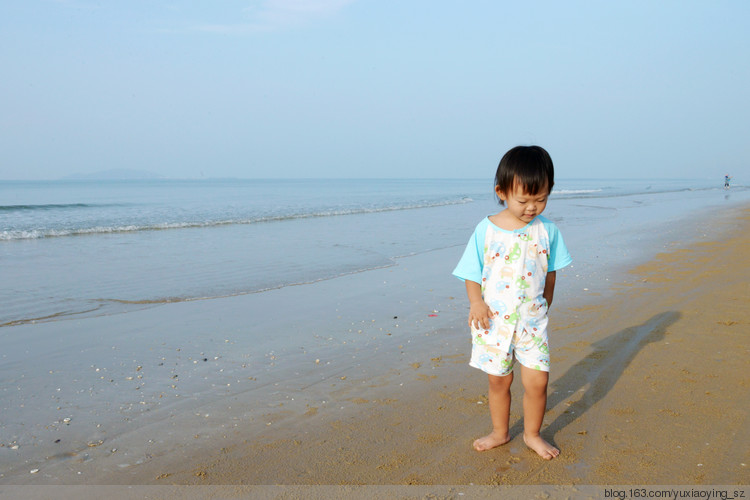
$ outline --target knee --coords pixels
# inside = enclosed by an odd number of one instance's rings
[[[499,376],[489,375],[489,387],[491,391],[505,391],[509,390],[513,379],[513,375],[512,372],[506,376]]]
[[[548,383],[548,376],[546,372],[539,372],[537,376],[524,377],[523,382],[524,389],[526,393],[537,396],[546,395]]]

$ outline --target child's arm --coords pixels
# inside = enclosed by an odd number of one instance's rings
[[[548,309],[551,306],[553,298],[555,285],[556,281],[556,271],[550,271],[546,276],[545,285],[543,293],[543,297],[547,301],[547,305]]]
[[[486,329],[490,327],[489,321],[493,316],[489,306],[483,301],[481,290],[481,285],[473,281],[467,279],[465,281],[467,294],[470,304],[469,321],[468,319],[469,325],[478,329],[482,328]]]

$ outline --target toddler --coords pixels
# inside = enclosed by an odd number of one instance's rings
[[[554,183],[553,163],[548,153],[540,146],[518,146],[507,152],[500,161],[495,177],[495,192],[505,209],[482,220],[477,226],[453,274],[465,282],[470,308],[468,320],[472,335],[472,351],[470,365],[487,373],[489,380],[488,398],[493,429],[491,433],[476,440],[473,445],[476,450],[484,451],[509,442],[510,390],[515,359],[520,363],[523,387],[524,443],[546,460],[559,456],[559,450],[539,436],[546,407],[549,365],[548,322],[547,314],[553,298],[557,270],[571,264],[571,258],[557,227],[542,215]]]

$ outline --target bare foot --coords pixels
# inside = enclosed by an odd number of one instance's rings
[[[478,439],[474,441],[473,446],[475,450],[480,451],[485,451],[505,444],[510,441],[509,433],[501,434],[497,434],[494,432],[488,435]]]
[[[524,434],[523,438],[526,445],[533,450],[540,456],[546,460],[550,460],[556,457],[560,454],[559,450],[547,442],[538,435],[530,437],[528,437]]]

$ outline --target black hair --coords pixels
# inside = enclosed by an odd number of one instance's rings
[[[502,158],[498,166],[495,178],[495,189],[499,188],[502,193],[512,193],[516,183],[522,187],[525,193],[533,196],[537,194],[543,189],[547,188],[550,193],[554,184],[554,167],[550,156],[545,149],[539,146],[517,146],[508,151]],[[503,201],[499,200],[502,206]]]

